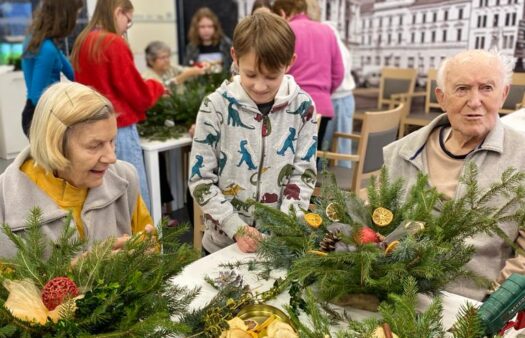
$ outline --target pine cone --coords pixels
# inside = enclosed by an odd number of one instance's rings
[[[79,292],[78,288],[72,280],[67,277],[55,277],[46,283],[43,289],[41,294],[42,300],[44,304],[49,310],[53,310],[64,301],[64,298],[68,297],[72,298],[77,296]]]
[[[242,288],[243,286],[243,280],[242,276],[234,271],[220,271],[218,277],[214,279],[215,284],[217,288],[222,289],[223,289],[228,286],[230,286],[236,288]]]
[[[331,252],[335,250],[335,244],[341,240],[340,231],[335,231],[337,232],[328,232],[322,240],[321,239],[320,246],[320,250],[324,252]]]

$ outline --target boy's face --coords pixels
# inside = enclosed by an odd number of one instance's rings
[[[244,89],[252,100],[257,104],[261,104],[270,102],[274,99],[281,84],[283,77],[288,70],[290,66],[282,66],[279,71],[268,71],[262,63],[260,68],[257,66],[255,53],[253,50],[239,58],[238,59],[232,47],[232,57],[239,70],[241,84]]]

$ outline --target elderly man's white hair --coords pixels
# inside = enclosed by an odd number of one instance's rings
[[[475,50],[469,50],[463,51],[451,57],[445,59],[440,66],[437,73],[437,85],[443,92],[447,91],[445,86],[447,71],[451,63],[452,62],[456,62],[460,60],[467,61],[473,57],[482,56],[493,60],[493,65],[496,66],[499,62],[502,75],[503,85],[509,85],[512,79],[513,65],[512,60],[496,50],[487,51],[474,49]],[[482,72],[485,70],[481,69],[478,71]]]

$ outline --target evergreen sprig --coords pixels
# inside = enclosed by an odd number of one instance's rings
[[[169,96],[160,98],[154,106],[147,112],[145,120],[138,124],[139,136],[153,140],[158,140],[162,141],[171,138],[177,138],[187,131],[191,124],[195,122],[199,108],[205,96],[214,91],[227,77],[227,73],[219,73],[217,74],[207,74],[187,81],[182,85],[172,85]]]

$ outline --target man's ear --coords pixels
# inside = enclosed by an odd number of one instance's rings
[[[293,66],[296,61],[297,57],[297,54],[294,52],[291,60],[289,64],[286,68],[285,73],[288,73],[289,69]]]
[[[435,92],[436,98],[440,106],[444,113],[446,110],[444,106],[445,102],[444,103],[445,99],[444,96],[445,96],[444,92],[441,88],[437,87],[436,86]]]
[[[510,85],[506,85],[503,89],[502,95],[503,93],[503,95],[500,108],[502,108],[510,91]]]

